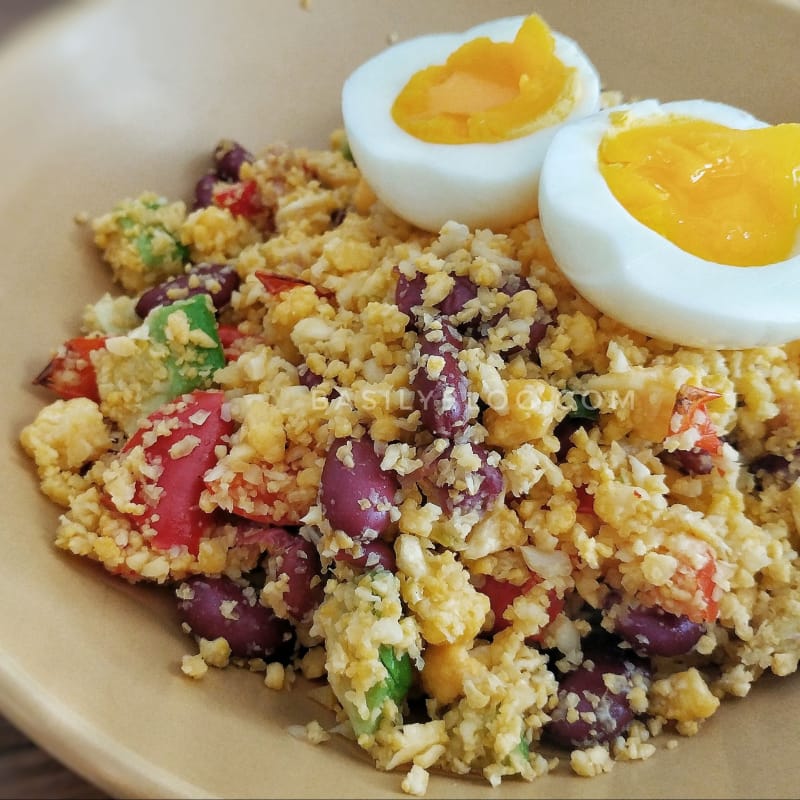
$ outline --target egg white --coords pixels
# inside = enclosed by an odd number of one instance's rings
[[[559,268],[582,295],[603,312],[637,331],[681,345],[719,349],[736,349],[782,344],[800,337],[800,254],[766,266],[740,267],[710,262],[687,252],[635,219],[614,197],[598,167],[598,148],[605,133],[610,130],[609,109],[560,129],[548,150],[541,173],[539,203],[541,222],[546,241]],[[660,104],[653,99],[623,106],[633,118],[671,114],[702,119],[738,129],[762,128],[767,124],[732,106],[701,100],[692,100]]]
[[[437,232],[446,221],[454,220],[472,227],[504,228],[535,216],[538,208],[538,179],[544,155],[558,126],[544,128],[521,138],[497,143],[454,144],[427,143],[412,136],[397,125],[390,114],[395,99],[413,74],[428,66],[442,64],[460,45],[483,35],[495,41],[512,41],[525,18],[521,16],[493,20],[461,33],[427,35],[393,45],[357,68],[346,80],[342,94],[342,114],[349,145],[362,175],[380,200],[397,215],[426,230]],[[567,120],[592,114],[599,106],[600,83],[596,70],[578,45],[566,36],[553,32],[556,55],[565,65],[577,68],[579,93]]]

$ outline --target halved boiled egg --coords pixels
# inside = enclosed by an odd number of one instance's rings
[[[602,311],[638,331],[681,345],[727,349],[783,344],[800,337],[800,124],[771,126],[732,106],[700,100],[664,103],[648,100],[599,113],[560,129],[550,145],[541,173],[539,204],[543,232],[556,263],[581,294]]]
[[[362,175],[380,200],[398,215],[420,227],[435,232],[450,219],[475,227],[504,228],[534,216],[537,212],[538,178],[545,152],[558,126],[598,110],[600,89],[597,72],[575,41],[551,31],[538,16],[503,18],[474,27],[464,33],[427,35],[396,44],[358,67],[345,82],[342,95],[343,120],[350,147]]]

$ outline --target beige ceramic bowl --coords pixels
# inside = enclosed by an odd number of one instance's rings
[[[342,80],[356,65],[385,46],[389,37],[465,28],[489,18],[539,10],[553,27],[579,39],[607,82],[632,97],[704,97],[738,105],[770,121],[796,120],[800,110],[800,82],[797,77],[800,7],[795,3],[760,0],[494,0],[309,0],[134,0],[64,7],[5,46],[0,55],[0,141],[1,345],[5,379],[0,488],[0,711],[56,756],[115,795],[138,797],[398,797],[400,775],[379,773],[355,747],[339,738],[317,748],[290,737],[287,727],[321,717],[320,709],[305,697],[302,683],[291,693],[272,693],[252,673],[213,670],[199,685],[183,678],[177,665],[192,643],[181,633],[167,592],[129,585],[51,545],[58,510],[40,496],[33,470],[17,444],[18,431],[49,398],[29,384],[55,345],[76,331],[81,308],[111,286],[84,230],[72,222],[76,211],[103,212],[118,199],[151,188],[173,197],[187,197],[217,138],[232,135],[256,149],[278,139],[319,147],[340,123],[339,94]],[[729,701],[698,736],[643,763],[618,764],[610,775],[590,780],[571,776],[566,767],[532,785],[509,779],[495,792],[482,779],[431,778],[431,797],[796,797],[800,783],[797,743],[800,676],[782,680],[765,678],[747,699]]]

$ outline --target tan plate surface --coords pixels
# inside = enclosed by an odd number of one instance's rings
[[[739,105],[773,122],[800,113],[800,84],[796,73],[800,20],[798,4],[747,0],[543,0],[536,2],[313,0],[304,8],[298,0],[132,1],[73,6],[27,31],[0,51],[0,170],[1,344],[6,379],[0,471],[0,710],[62,760],[112,793],[123,796],[397,797],[401,776],[379,773],[351,746],[340,739],[316,748],[291,738],[286,726],[319,717],[320,711],[302,692],[271,694],[254,675],[229,669],[196,685],[179,675],[180,656],[190,649],[166,593],[130,586],[51,547],[58,510],[40,496],[32,469],[17,444],[18,431],[48,399],[29,384],[55,345],[76,331],[81,308],[111,286],[83,230],[72,221],[75,211],[98,213],[148,187],[173,197],[188,196],[215,140],[228,134],[257,149],[278,138],[313,146],[326,144],[328,131],[340,124],[338,106],[340,82],[357,63],[385,46],[388,35],[465,28],[484,19],[537,9],[553,26],[579,39],[609,84],[631,96],[706,97]],[[497,793],[481,780],[432,778],[431,797],[797,797],[800,775],[797,744],[800,679],[764,680],[747,700],[729,702],[699,736],[640,764],[619,764],[610,775],[590,781],[560,771],[534,785],[508,780]]]

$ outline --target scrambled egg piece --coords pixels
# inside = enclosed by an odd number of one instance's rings
[[[43,492],[59,505],[68,506],[73,498],[91,485],[91,479],[81,474],[82,469],[104,456],[111,447],[111,433],[96,403],[86,398],[75,398],[67,400],[58,400],[41,410],[34,421],[23,429],[20,435],[21,444],[36,463]]]
[[[674,673],[666,678],[655,681],[650,689],[650,712],[678,722],[680,731],[689,734],[696,732],[699,723],[713,715],[720,703],[719,699],[713,695],[705,680],[697,669],[693,667],[684,671]]]

